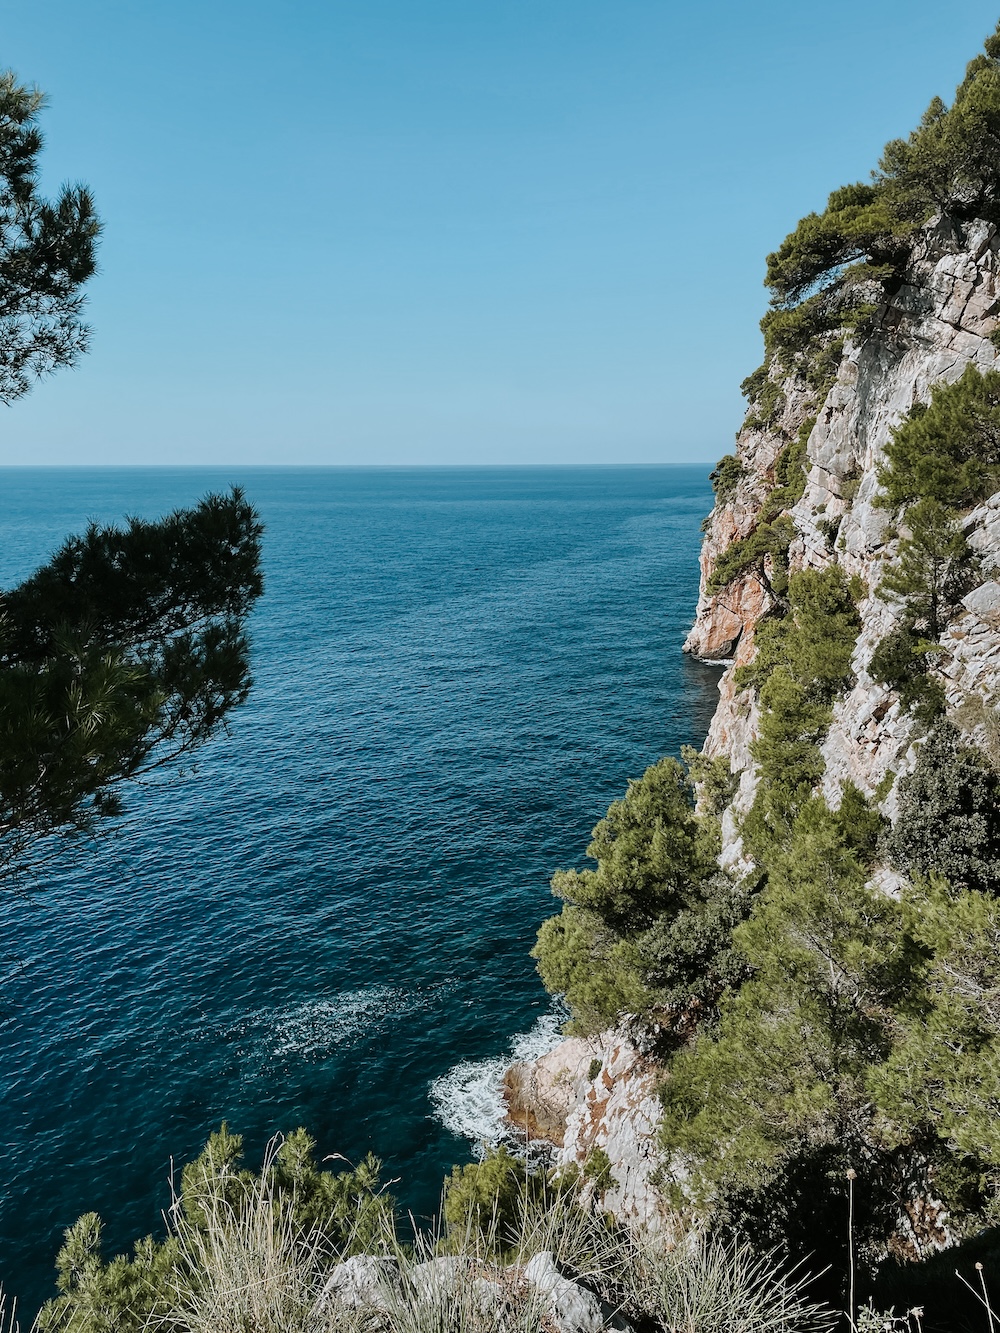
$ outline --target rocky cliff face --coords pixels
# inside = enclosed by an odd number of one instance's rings
[[[739,822],[753,802],[756,778],[750,747],[759,730],[754,692],[735,689],[734,669],[753,658],[755,628],[770,606],[768,589],[753,576],[744,576],[714,595],[707,591],[712,570],[731,543],[754,532],[775,482],[775,467],[783,450],[814,417],[806,444],[806,489],[789,513],[795,530],[788,557],[791,569],[839,564],[848,576],[858,575],[867,592],[859,608],[862,626],[852,661],[857,683],[837,704],[824,747],[823,793],[834,808],[848,779],[893,819],[896,809],[896,779],[913,768],[917,728],[893,692],[868,674],[873,650],[894,624],[894,610],[876,591],[899,545],[890,514],[877,506],[878,472],[892,429],[916,403],[928,402],[933,383],[957,381],[969,363],[984,371],[1000,360],[990,335],[1000,328],[1000,235],[992,225],[975,222],[962,230],[937,222],[920,234],[902,285],[880,308],[865,339],[845,344],[835,381],[819,405],[809,385],[791,376],[780,382],[782,410],[763,428],[753,405],[737,443],[739,478],[710,516],[701,557],[702,582],[696,617],[684,650],[707,660],[729,659],[706,746],[708,756],[726,755],[740,785],[723,818],[722,866],[735,875],[747,871]],[[654,1224],[664,1215],[655,1189],[656,1069],[624,1028],[588,1041],[568,1041],[537,1066],[514,1068],[507,1084],[514,1121],[558,1145],[559,1161],[585,1162],[596,1146],[608,1153],[614,1184],[603,1205],[621,1216]],[[1000,699],[1000,492],[966,517],[966,532],[982,559],[983,583],[964,599],[964,609],[945,634],[939,664],[950,710],[963,709],[966,730],[984,726],[972,703]],[[895,891],[895,873],[883,868],[875,877],[889,893]],[[936,1213],[929,1230],[942,1229]]]
[[[961,233],[945,223],[927,228],[917,244],[903,284],[877,314],[874,331],[859,345],[847,344],[836,376],[808,437],[806,491],[790,512],[796,533],[789,553],[791,568],[820,567],[833,562],[862,579],[868,593],[860,608],[862,626],[853,661],[857,684],[838,705],[824,747],[824,794],[835,807],[844,782],[851,780],[870,797],[913,766],[914,725],[890,690],[867,673],[874,647],[894,625],[894,610],[875,591],[899,543],[888,513],[877,506],[878,472],[892,428],[917,403],[929,401],[931,384],[957,380],[970,362],[982,371],[995,365],[999,355],[989,336],[1000,326],[1000,237],[990,224],[973,223]],[[736,869],[743,859],[736,818],[752,804],[755,782],[749,748],[758,724],[752,699],[734,689],[734,667],[753,658],[753,631],[768,599],[751,577],[712,597],[705,589],[708,576],[734,538],[752,531],[773,478],[775,458],[815,409],[800,383],[784,384],[785,407],[770,429],[745,428],[738,438],[737,455],[745,471],[733,494],[713,512],[702,555],[702,592],[685,651],[716,660],[726,640],[733,665],[720,682],[720,699],[705,749],[711,756],[726,754],[742,780],[732,808],[725,817],[723,864]],[[993,697],[1000,685],[1000,586],[991,579],[965,599],[966,612],[947,631],[940,665],[953,709],[971,697]],[[988,576],[1000,553],[1000,498],[997,494],[968,517],[966,529]],[[895,814],[895,786],[884,797],[884,813]]]
[[[620,1026],[590,1038],[571,1038],[536,1061],[516,1064],[506,1072],[505,1092],[510,1122],[529,1138],[545,1140],[555,1148],[554,1165],[587,1168],[600,1160],[594,1150],[607,1155],[607,1173],[594,1172],[587,1189],[602,1209],[620,1218],[656,1231],[668,1218],[652,1179],[657,1165],[656,1132],[661,1110],[656,1084],[660,1072],[640,1032],[631,1031],[626,1019]]]

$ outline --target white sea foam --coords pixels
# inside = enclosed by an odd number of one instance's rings
[[[245,1014],[224,1028],[212,1030],[214,1037],[224,1036],[233,1051],[245,1059],[266,1065],[276,1057],[284,1061],[291,1059],[318,1060],[358,1040],[383,1032],[395,1017],[421,1005],[422,997],[401,987],[372,986],[325,997],[316,998],[291,1006],[261,1010]]]
[[[290,1009],[272,1013],[269,1025],[272,1053],[279,1056],[296,1055],[316,1058],[361,1036],[380,1030],[389,1017],[410,1007],[411,996],[405,989],[376,986],[340,994],[329,998],[309,1001]]]
[[[477,1061],[461,1061],[429,1084],[429,1094],[436,1118],[454,1135],[471,1140],[478,1152],[493,1147],[511,1135],[505,1120],[505,1110],[502,1094],[502,1079],[506,1068],[514,1062],[535,1060],[561,1042],[560,1028],[567,1015],[557,1009],[542,1015],[529,1031],[513,1036],[505,1054]]]

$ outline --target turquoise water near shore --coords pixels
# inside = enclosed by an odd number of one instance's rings
[[[264,517],[266,592],[253,620],[255,688],[250,700],[188,773],[172,772],[128,793],[128,815],[112,837],[73,844],[32,895],[0,904],[6,962],[0,1031],[0,1280],[32,1309],[50,1293],[61,1229],[92,1208],[106,1219],[108,1248],[120,1249],[156,1226],[172,1164],[192,1156],[222,1119],[244,1134],[253,1159],[274,1132],[304,1123],[327,1154],[382,1156],[396,1196],[419,1217],[435,1210],[443,1174],[494,1127],[496,1071],[510,1053],[551,1043],[559,1020],[527,957],[540,921],[555,909],[547,878],[556,866],[582,865],[590,828],[631,776],[683,743],[701,743],[715,704],[719,672],[680,654],[697,595],[699,522],[712,503],[706,469],[663,467],[404,469],[5,469],[0,487],[0,586],[25,577],[69,532],[134,513],[151,517],[238,482]]]

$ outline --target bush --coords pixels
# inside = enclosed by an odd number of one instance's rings
[[[945,710],[945,693],[943,685],[939,679],[929,674],[932,664],[929,652],[930,644],[910,626],[900,625],[884,637],[875,648],[869,666],[869,672],[873,679],[897,691],[903,708],[912,713],[918,721],[930,726]]]
[[[788,568],[788,551],[795,534],[791,520],[786,516],[781,516],[770,522],[762,522],[746,537],[735,541],[721,553],[707,580],[706,589],[709,593],[717,593],[739,577],[750,575],[760,583],[775,604],[783,607],[787,590]]]
[[[749,919],[735,930],[735,941],[751,974],[740,990],[723,997],[718,1027],[675,1056],[664,1089],[663,1141],[680,1195],[710,1209],[733,1190],[761,1194],[782,1177],[791,1162],[800,1163],[834,1143],[845,1157],[858,1153],[871,1126],[866,1073],[887,1055],[890,1043],[886,1008],[907,992],[915,950],[901,926],[901,907],[867,883],[867,861],[848,846],[841,819],[816,797],[801,809],[784,844],[769,851],[767,885],[757,899]]]
[[[860,584],[848,581],[839,567],[799,571],[789,581],[790,614],[782,619],[768,619],[757,628],[757,653],[752,663],[737,671],[736,685],[758,687],[761,712],[758,736],[750,748],[758,768],[758,794],[743,826],[748,851],[758,860],[766,859],[768,846],[784,841],[796,816],[822,776],[824,766],[820,746],[831,720],[833,700],[853,683],[852,658],[860,623],[854,601],[861,593]]]
[[[766,354],[765,365],[745,382],[752,399],[770,374],[770,362],[799,370],[805,382],[822,395],[835,374],[844,331],[863,332],[881,301],[901,283],[915,230],[937,211],[958,221],[974,217],[1000,219],[1000,37],[987,40],[984,54],[971,63],[950,109],[936,97],[909,138],[888,143],[871,182],[850,184],[831,192],[824,212],[808,214],[768,259],[766,282],[771,291],[771,309],[762,320]]]
[[[543,1189],[543,1178],[530,1172],[524,1160],[513,1156],[506,1147],[500,1146],[489,1153],[482,1161],[454,1167],[445,1184],[443,1212],[447,1227],[459,1244],[464,1244],[470,1234],[494,1237],[501,1251],[512,1247],[521,1233],[527,1199],[536,1197]]]
[[[912,874],[939,874],[953,884],[984,892],[1000,891],[1000,778],[978,750],[962,743],[958,729],[947,720],[938,723],[920,749],[914,772],[899,782],[899,815],[886,846],[897,867]]]
[[[746,473],[742,465],[734,455],[724,455],[710,475],[717,504],[723,505],[729,500]]]
[[[162,1326],[168,1333],[251,1326],[265,1333],[306,1328],[304,1305],[293,1320],[283,1284],[307,1269],[315,1274],[315,1259],[374,1250],[392,1233],[393,1201],[378,1184],[379,1163],[370,1156],[357,1169],[335,1173],[318,1169],[314,1160],[315,1142],[301,1129],[270,1146],[259,1175],[243,1169],[242,1138],[223,1127],[210,1138],[200,1156],[184,1167],[180,1194],[170,1212],[171,1234],[161,1243],[148,1236],[136,1243],[132,1257],[118,1256],[106,1262],[101,1254],[102,1224],[97,1214],[86,1214],[67,1230],[57,1261],[59,1297],[45,1305],[39,1317],[39,1333],[110,1333],[144,1333],[150,1326]],[[252,1301],[260,1298],[260,1323],[240,1323]],[[257,1273],[261,1285],[252,1291],[238,1274]]]
[[[982,374],[970,364],[955,383],[932,385],[930,404],[917,404],[903,422],[893,430],[879,478],[884,494],[882,504],[893,509],[927,499],[947,508],[967,508],[980,502],[996,489],[1000,459],[1000,372],[990,370]]]
[[[653,1015],[666,1026],[684,1028],[693,1021],[711,1022],[719,993],[742,975],[732,956],[730,933],[749,908],[749,890],[717,872],[719,837],[716,819],[695,814],[691,779],[677,760],[665,759],[645,772],[597,825],[587,854],[597,860],[597,869],[555,872],[552,890],[566,901],[562,914],[543,923],[533,953],[546,988],[565,996],[574,1015],[573,1032],[595,1032],[623,1012]]]

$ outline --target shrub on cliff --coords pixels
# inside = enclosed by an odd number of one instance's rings
[[[940,721],[920,749],[913,773],[899,782],[899,816],[886,844],[890,855],[900,868],[914,874],[939,874],[958,886],[985,892],[1000,892],[1000,777],[978,749],[962,743],[959,731],[950,721]]]
[[[879,476],[883,492],[881,503],[892,509],[906,504],[902,522],[908,530],[880,584],[879,593],[898,604],[900,623],[876,646],[869,669],[874,679],[896,690],[904,707],[927,724],[944,711],[944,689],[933,673],[935,648],[946,626],[960,608],[962,598],[980,579],[979,562],[962,529],[958,510],[974,505],[995,489],[1000,473],[1000,373],[981,374],[970,365],[956,383],[932,385],[930,404],[918,404],[893,432]]]
[[[743,466],[734,455],[726,455],[721,458],[710,476],[717,504],[725,504],[732,496],[745,473]]]
[[[869,885],[867,856],[851,847],[843,818],[815,797],[802,807],[784,844],[769,849],[766,886],[757,899],[749,919],[735,930],[734,943],[745,959],[750,977],[738,991],[722,997],[719,1026],[673,1057],[664,1087],[663,1143],[678,1196],[710,1210],[733,1193],[765,1198],[773,1184],[820,1154],[828,1169],[864,1159],[871,1115],[866,1076],[889,1053],[889,1008],[907,994],[914,950],[902,927],[899,905]]]
[[[718,994],[738,976],[730,945],[731,928],[746,914],[749,893],[717,871],[718,829],[715,818],[695,814],[692,780],[678,761],[668,758],[648,769],[596,826],[587,854],[597,862],[596,869],[556,872],[551,885],[566,904],[561,914],[543,924],[533,954],[546,987],[565,995],[573,1012],[575,1031],[595,1031],[622,1012],[656,1013],[661,1021],[686,1025],[697,1017],[710,1020]]]
[[[759,583],[774,604],[784,607],[788,576],[788,550],[794,535],[794,528],[790,519],[784,514],[769,522],[762,522],[746,537],[733,542],[720,554],[706,584],[708,593],[717,593],[737,578],[749,575]]]
[[[867,1080],[880,1114],[880,1135],[892,1146],[912,1142],[916,1136],[934,1137],[950,1148],[950,1170],[939,1169],[940,1192],[965,1195],[946,1199],[958,1216],[987,1209],[991,1222],[997,1220],[997,1203],[989,1184],[1000,1164],[1000,930],[1000,903],[994,894],[953,887],[937,875],[918,881],[904,896],[902,906],[907,931],[924,958],[908,1000],[895,1014],[892,1051]]]
[[[970,63],[950,108],[935,97],[910,137],[888,142],[870,182],[849,184],[831,192],[824,212],[808,214],[768,258],[766,284],[771,290],[771,309],[762,320],[767,364],[774,359],[786,369],[797,368],[821,395],[829,382],[829,351],[844,331],[864,326],[885,296],[901,283],[914,231],[937,212],[958,221],[979,217],[1000,222],[1000,28],[985,43],[984,53]],[[747,378],[744,388],[753,404],[767,382],[766,371]]]
[[[884,505],[893,509],[927,499],[952,509],[968,508],[978,503],[996,489],[1000,462],[1000,373],[992,369],[983,373],[970,364],[956,382],[932,384],[929,404],[917,404],[894,430],[885,451],[886,461],[879,473]]]
[[[853,683],[852,658],[860,623],[855,603],[861,592],[860,584],[848,580],[837,565],[821,570],[800,570],[789,581],[790,614],[782,618],[769,618],[757,628],[757,652],[752,662],[736,672],[737,686],[757,686],[761,711],[758,735],[750,750],[758,767],[759,782],[754,804],[744,823],[744,836],[750,852],[760,861],[766,861],[768,846],[784,842],[799,811],[809,799],[824,770],[820,746],[831,720],[833,701]]]

